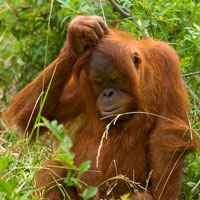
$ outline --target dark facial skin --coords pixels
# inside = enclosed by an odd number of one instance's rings
[[[133,111],[134,103],[132,96],[130,95],[128,90],[127,89],[127,80],[124,74],[120,72],[116,66],[115,67],[108,55],[102,52],[96,52],[93,57],[91,61],[89,73],[89,81],[96,99],[96,105],[99,112],[102,117],[104,117],[116,114],[124,113],[129,111]]]

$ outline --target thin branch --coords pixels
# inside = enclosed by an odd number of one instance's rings
[[[112,4],[115,9],[116,7],[116,9],[121,15],[125,17],[129,17],[129,10],[126,9],[126,12],[124,8],[123,10],[123,7],[118,4],[113,0],[109,0],[111,4]]]
[[[185,86],[188,90],[191,96],[196,100],[196,104],[200,107],[200,99],[198,97],[193,91],[190,87],[191,86],[188,86],[185,82],[184,80],[183,82]]]
[[[117,3],[116,4],[115,0],[109,0],[110,2],[113,6],[121,15],[125,17],[129,17],[129,19],[131,19],[135,24],[138,28],[141,33],[141,24],[139,20],[139,22],[133,17],[135,16],[131,16],[130,18],[130,11],[126,8],[124,8]],[[149,38],[149,35],[145,29],[144,37],[147,38]]]
[[[198,74],[200,74],[200,71],[196,71],[198,72],[194,72],[182,75],[184,77],[190,76]]]

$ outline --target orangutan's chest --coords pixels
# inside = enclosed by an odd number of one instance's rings
[[[123,184],[126,189],[127,185],[126,181],[133,183],[134,180],[143,184],[148,177],[149,170],[148,172],[147,153],[147,149],[146,145],[142,142],[136,141],[138,142],[124,140],[124,138],[117,137],[117,138],[110,137],[101,141],[91,137],[84,141],[79,141],[75,139],[76,144],[72,149],[76,156],[75,159],[75,164],[78,166],[83,162],[87,160],[91,160],[91,167],[86,173],[81,176],[81,180],[88,185],[93,186],[99,186],[104,190],[108,187],[105,185],[113,184],[117,180],[117,184],[119,185]],[[122,188],[122,186],[119,187]]]

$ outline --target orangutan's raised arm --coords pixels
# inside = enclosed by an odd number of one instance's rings
[[[64,88],[68,82],[72,75],[73,67],[79,57],[87,47],[97,43],[97,42],[104,34],[108,33],[108,29],[101,18],[97,16],[79,16],[72,20],[68,27],[68,31],[67,38],[66,42],[59,55],[57,59],[52,63],[35,79],[23,89],[19,93],[11,105],[4,114],[2,118],[7,121],[11,125],[16,125],[24,130],[26,127],[32,112],[35,106],[35,110],[30,123],[30,130],[34,123],[40,107],[40,103],[36,103],[41,96],[42,91],[46,92],[47,89],[54,72],[55,72],[47,98],[41,115],[51,120],[56,116],[57,107],[59,106],[59,100]]]

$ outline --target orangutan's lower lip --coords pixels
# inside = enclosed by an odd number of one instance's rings
[[[120,107],[110,109],[106,109],[101,111],[101,114],[104,118],[106,116],[118,114],[122,113],[122,109],[123,110],[121,106],[118,106]]]

